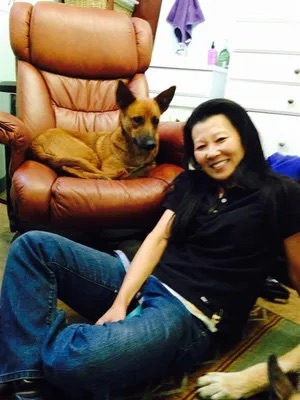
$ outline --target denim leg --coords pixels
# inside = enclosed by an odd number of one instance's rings
[[[142,288],[143,300],[141,314],[126,320],[102,325],[73,324],[62,330],[53,324],[42,347],[42,357],[46,376],[54,384],[62,387],[74,396],[84,393],[91,395],[93,399],[109,399],[109,392],[119,392],[123,387],[134,386],[165,375],[174,364],[186,363],[191,354],[190,360],[197,359],[197,361],[204,359],[211,344],[212,336],[199,320],[192,316],[180,302],[173,295],[168,292],[156,278],[151,276]]]
[[[166,290],[156,278],[150,277],[141,290],[144,298],[142,314],[120,322],[102,325],[76,324],[67,326],[64,313],[56,310],[57,298],[60,298],[77,311],[93,321],[100,317],[110,306],[116,295],[124,277],[124,270],[119,260],[105,253],[90,249],[59,236],[42,232],[30,232],[23,235],[12,244],[8,258],[2,287],[0,317],[0,383],[21,378],[40,378],[45,377],[54,384],[61,387],[75,397],[84,394],[92,394],[95,399],[105,400],[112,389],[121,388],[164,375],[172,365],[204,359],[212,341],[212,336],[198,319],[193,317],[177,299]]]
[[[43,365],[40,352],[42,342],[48,334],[52,326],[56,326],[57,332],[67,327],[64,312],[57,310],[57,298],[61,299],[84,316],[92,320],[99,318],[111,305],[123,280],[125,272],[119,260],[111,255],[94,250],[57,235],[37,231],[33,231],[25,234],[12,243],[6,265],[1,292],[0,307],[0,383],[22,378],[44,378]]]

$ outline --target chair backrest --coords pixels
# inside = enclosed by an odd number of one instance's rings
[[[115,100],[115,89],[119,79],[124,80],[137,95],[148,96],[148,88],[145,73],[150,64],[153,42],[151,27],[147,21],[139,18],[130,17],[120,12],[75,6],[61,3],[49,2],[39,2],[33,6],[29,3],[17,2],[12,7],[10,15],[10,35],[11,45],[17,60],[17,114],[34,136],[47,129],[56,127],[87,132],[108,129],[113,129],[117,126],[119,113]]]

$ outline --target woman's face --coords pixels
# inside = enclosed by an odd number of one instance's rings
[[[224,181],[229,179],[235,171],[238,165],[244,156],[245,152],[241,142],[240,136],[238,132],[227,117],[221,114],[210,117],[204,121],[195,124],[192,130],[192,137],[194,144],[194,157],[205,173],[215,180]]]

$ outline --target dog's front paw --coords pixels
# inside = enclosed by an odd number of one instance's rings
[[[240,399],[244,396],[243,389],[241,383],[237,378],[236,373],[211,372],[199,378],[198,378],[197,382],[198,390],[197,390],[199,397],[204,399],[221,400],[235,400]]]

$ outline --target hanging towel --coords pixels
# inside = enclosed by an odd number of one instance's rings
[[[198,0],[175,0],[175,2],[169,13],[167,17],[167,21],[174,27],[174,33],[177,39],[180,44],[188,45],[192,38],[192,27],[206,20],[205,19],[200,7]]]

